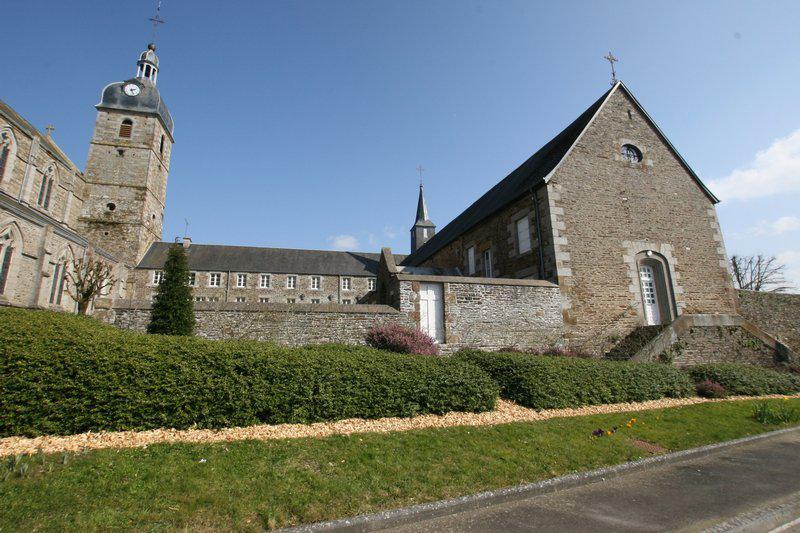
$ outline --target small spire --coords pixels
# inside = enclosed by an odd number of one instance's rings
[[[419,188],[419,196],[417,210],[416,218],[416,222],[423,222],[428,221],[428,212],[427,207],[424,196],[424,187],[422,183],[420,183]]]

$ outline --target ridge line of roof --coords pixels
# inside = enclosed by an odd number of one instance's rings
[[[369,255],[380,255],[380,252],[366,252],[343,250],[331,250],[300,248],[290,248],[266,246],[241,245],[231,244],[196,243],[192,242],[189,247],[214,247],[237,248],[243,248],[259,250],[275,250],[290,251],[313,252],[338,253]],[[182,245],[182,242],[155,241],[150,246],[161,245],[174,245],[172,244]],[[404,254],[392,254],[395,255],[406,255]]]

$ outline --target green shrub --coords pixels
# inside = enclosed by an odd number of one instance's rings
[[[786,394],[800,392],[800,376],[779,372],[761,367],[746,364],[730,363],[712,363],[699,365],[689,368],[688,372],[695,383],[707,380],[714,381],[723,386],[729,395],[749,395]]]
[[[753,406],[753,418],[764,425],[776,425],[800,422],[800,411],[793,408],[786,403],[780,401],[776,402],[760,401]]]
[[[0,436],[77,433],[86,431],[192,427],[213,428],[269,423],[326,421],[353,417],[372,418],[458,411],[485,411],[494,407],[499,387],[479,369],[460,360],[395,354],[364,347],[330,345],[290,348],[251,341],[211,341],[189,337],[150,335],[118,330],[89,318],[48,312],[0,308]]]
[[[654,363],[640,363],[509,353],[489,353],[477,351],[462,351],[457,354],[456,358],[475,364],[494,378],[499,384],[501,397],[535,409],[574,407],[585,405],[641,401],[670,397],[685,397],[693,393],[694,387],[684,373],[670,366]]]
[[[185,249],[181,244],[176,243],[170,246],[163,273],[164,278],[157,287],[154,297],[150,322],[147,327],[148,333],[171,335],[191,335],[195,326],[195,320],[192,289],[189,285],[190,274]]]

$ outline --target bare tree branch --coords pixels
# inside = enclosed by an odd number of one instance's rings
[[[92,255],[87,255],[82,258],[72,260],[71,267],[66,274],[69,280],[68,291],[70,296],[78,305],[78,313],[83,315],[87,314],[92,302],[101,295],[117,281],[112,275],[113,266],[95,259]]]
[[[743,256],[733,255],[730,259],[730,268],[736,287],[740,289],[767,292],[784,292],[793,288],[785,279],[785,265],[780,264],[774,256],[767,257],[760,254],[755,256]]]

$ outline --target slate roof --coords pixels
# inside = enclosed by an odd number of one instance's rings
[[[274,248],[220,245],[192,244],[186,249],[189,269],[201,271],[302,274],[372,276],[377,275],[380,253],[372,253]],[[155,242],[136,267],[142,269],[162,269],[166,259],[168,250],[172,243],[164,242]],[[405,255],[395,255],[396,262],[403,261]]]
[[[524,195],[530,193],[531,187],[540,183],[561,160],[587,125],[613,88],[607,91],[574,121],[521,165],[493,187],[437,233],[421,247],[402,261],[404,265],[419,265],[439,250],[453,241],[478,223]]]
[[[611,92],[620,87],[632,99],[704,193],[714,203],[720,202],[704,184],[644,109],[635,97],[622,82],[617,82],[568,126],[528,159],[443,228],[421,247],[407,257],[401,264],[409,266],[419,265],[483,220],[497,212],[510,203],[530,193],[531,189],[544,181],[566,155],[601,107]]]

